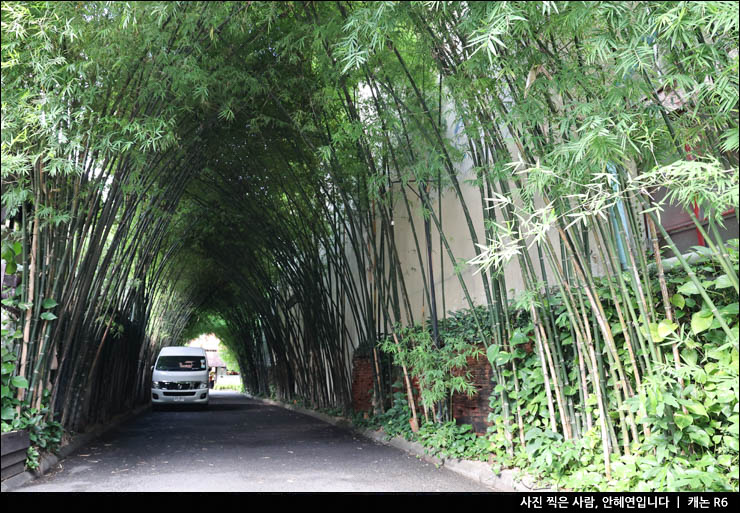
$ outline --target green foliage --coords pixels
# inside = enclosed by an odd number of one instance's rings
[[[411,413],[405,394],[401,392],[396,392],[393,397],[393,405],[384,412],[376,415],[365,415],[361,413],[357,413],[352,416],[352,423],[356,428],[373,429],[382,429],[388,438],[401,437],[407,440],[413,440],[425,447],[430,454],[446,458],[450,458],[485,461],[490,453],[490,443],[486,437],[482,437],[473,432],[470,425],[457,425],[454,420],[441,423],[431,422],[424,422],[417,433],[413,432],[410,425]],[[400,382],[393,386],[401,387]]]
[[[18,390],[28,388],[28,382],[25,378],[15,375],[17,356],[9,349],[5,346],[13,347],[11,344],[6,344],[6,337],[9,342],[14,338],[18,338],[23,335],[17,330],[11,334],[7,329],[3,328],[2,361],[2,420],[3,432],[12,431],[15,423],[19,416],[17,409],[21,404],[17,397]]]
[[[39,464],[40,451],[49,452],[55,452],[61,444],[64,431],[60,423],[50,420],[48,404],[49,398],[49,391],[45,394],[41,409],[31,407],[27,401],[21,402],[18,398],[18,391],[28,387],[28,380],[19,376],[13,376],[16,366],[17,357],[14,353],[6,348],[6,332],[4,328],[3,333],[2,358],[2,433],[24,429],[28,432],[31,445],[28,450],[26,464],[28,469],[37,469]]]
[[[510,380],[504,385],[514,403],[521,409],[526,443],[523,449],[518,444],[512,457],[506,449],[511,446],[502,429],[503,414],[498,396],[492,394],[489,437],[497,468],[515,466],[572,490],[662,491],[737,490],[738,448],[738,350],[700,299],[682,268],[674,266],[667,272],[666,279],[677,320],[669,324],[665,318],[656,324],[655,340],[667,348],[677,344],[681,360],[677,369],[670,352],[664,352],[665,363],[656,366],[655,372],[645,377],[642,390],[624,403],[623,410],[633,414],[640,425],[650,427],[651,436],[632,446],[630,454],[612,454],[612,480],[605,479],[603,462],[599,457],[601,443],[596,427],[575,440],[564,440],[562,434],[550,430],[543,378],[536,351],[528,356],[520,351],[518,370],[520,388],[517,394]],[[737,293],[719,279],[723,269],[716,257],[704,256],[691,263],[692,270],[720,309],[720,313],[737,329]],[[589,410],[596,416],[595,398],[591,397],[579,406],[577,390],[574,386],[564,394],[574,399],[577,411]],[[616,318],[614,304],[606,294],[607,289],[603,278],[600,283],[608,318]],[[726,247],[732,265],[737,266],[737,240],[732,240]],[[511,343],[522,342],[532,337],[530,324],[525,331],[516,331]],[[577,359],[571,358],[572,364],[565,369],[570,376],[575,376]],[[661,301],[657,278],[653,286],[654,301]],[[569,326],[562,323],[563,339],[567,340]],[[616,404],[616,399],[609,390],[607,404]],[[624,339],[621,333],[616,342],[623,348]],[[556,316],[565,309],[561,306],[556,306]],[[552,302],[559,305],[559,297],[555,295]],[[518,317],[525,318],[527,312],[521,312]]]
[[[1,255],[6,264],[5,271],[6,274],[11,275],[16,273],[18,263],[22,263],[22,245],[20,241],[16,241],[6,240],[4,235],[2,242],[2,250]]]
[[[468,358],[481,356],[481,351],[478,346],[459,335],[440,333],[440,341],[438,345],[434,343],[429,331],[419,326],[398,329],[398,345],[393,337],[388,337],[381,341],[380,348],[385,352],[393,355],[395,364],[406,366],[412,376],[418,380],[422,404],[431,409],[438,401],[445,401],[454,393],[464,393],[471,396],[477,392],[470,381],[470,374],[465,371]]]
[[[372,417],[372,422],[368,424],[373,427],[377,426],[382,427],[388,438],[393,438],[399,436],[407,440],[414,439],[414,434],[411,428],[410,421],[412,416],[405,393],[397,392],[393,395],[393,400],[392,407],[387,409],[381,414]]]
[[[230,390],[242,393],[244,392],[244,388],[242,384],[218,384],[214,385],[214,390]]]
[[[419,442],[433,455],[448,458],[485,461],[488,457],[490,442],[484,437],[478,436],[472,429],[470,425],[457,425],[455,421],[450,421],[442,424],[426,423],[422,425],[417,435]]]
[[[222,343],[219,343],[219,355],[226,364],[228,372],[229,371],[239,372],[239,366],[237,358],[229,347]]]
[[[668,273],[668,293],[676,315],[669,320],[642,246],[633,244],[641,213],[657,217],[664,205],[650,196],[655,187],[667,186],[666,199],[687,207],[698,201],[715,232],[725,208],[737,207],[738,6],[733,2],[543,2],[271,3],[3,2],[2,203],[18,231],[3,237],[2,257],[10,274],[24,270],[21,288],[2,304],[32,328],[24,338],[26,384],[9,370],[7,388],[26,385],[33,396],[48,381],[53,348],[88,356],[86,361],[62,360],[57,371],[65,380],[55,403],[66,426],[83,423],[80,412],[95,412],[103,379],[117,378],[113,396],[126,401],[141,387],[120,377],[139,369],[136,357],[209,327],[230,348],[251,393],[291,400],[299,389],[304,404],[325,408],[347,401],[350,384],[344,373],[352,347],[373,350],[378,329],[411,318],[408,276],[428,276],[413,218],[419,216],[444,248],[471,308],[463,261],[447,244],[454,234],[431,199],[452,192],[466,221],[487,304],[440,321],[440,341],[432,341],[427,326],[398,329],[399,345],[387,338],[381,347],[420,381],[423,406],[438,406],[455,393],[474,393],[464,363],[485,353],[494,370],[491,441],[499,463],[512,462],[577,488],[737,489],[737,262],[737,248],[711,248],[715,260],[679,266]],[[403,216],[412,228],[420,270],[399,258],[392,225]],[[478,445],[467,433],[447,424],[424,432],[435,448]],[[388,420],[390,432],[409,434],[404,401],[397,397]],[[507,301],[507,270],[519,266],[524,287],[515,302]],[[461,183],[480,190],[483,223],[473,219]],[[138,345],[102,343],[129,333]],[[530,255],[544,259],[541,276]]]
[[[692,211],[695,203],[702,208],[706,216],[712,216],[712,221],[722,224],[722,213],[734,208],[738,208],[740,202],[737,192],[740,185],[739,176],[736,170],[727,169],[714,158],[692,158],[692,160],[679,160],[669,165],[656,167],[640,175],[635,181],[635,185],[642,188],[663,187],[668,190],[666,196],[661,200],[660,205],[666,204],[681,205],[685,210]]]

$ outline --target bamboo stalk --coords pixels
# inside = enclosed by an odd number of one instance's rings
[[[412,413],[412,419],[411,428],[414,433],[418,432],[419,427],[413,393],[410,380],[408,374],[406,366],[402,365],[406,387],[407,393],[407,397],[408,403]],[[394,331],[392,335],[396,346],[400,350],[400,345],[397,336]],[[426,413],[426,406],[424,409],[428,422],[428,417]]]

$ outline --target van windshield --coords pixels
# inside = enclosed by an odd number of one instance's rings
[[[206,359],[198,356],[160,356],[157,362],[156,367],[157,370],[170,371],[197,371],[206,370]]]

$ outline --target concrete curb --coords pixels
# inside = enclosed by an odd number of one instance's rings
[[[84,446],[108,431],[137,416],[144,411],[150,408],[150,404],[145,404],[129,412],[125,413],[113,418],[110,422],[104,425],[98,425],[86,432],[75,435],[68,443],[60,448],[56,454],[40,454],[39,468],[34,471],[27,471],[7,479],[0,484],[0,491],[5,492],[14,490],[43,475],[70,454]]]
[[[244,394],[248,398],[301,413],[316,418],[332,425],[352,431],[364,437],[382,444],[391,446],[404,451],[438,467],[443,467],[474,481],[502,492],[520,492],[524,493],[555,492],[555,489],[538,487],[531,477],[524,475],[517,469],[506,469],[501,471],[500,475],[494,474],[489,464],[479,461],[440,458],[430,455],[421,444],[400,437],[390,438],[381,430],[357,429],[345,418],[335,417],[298,406]]]

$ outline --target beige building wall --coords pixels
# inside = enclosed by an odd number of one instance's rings
[[[432,191],[430,199],[455,260],[465,262],[459,278],[455,271],[455,263],[440,240],[439,231],[431,220],[433,272],[438,317],[443,318],[450,312],[470,308],[460,282],[462,278],[474,305],[487,305],[483,279],[478,266],[467,263],[476,256],[475,245],[460,200],[450,185],[442,192],[441,202],[436,192]],[[401,194],[401,184],[395,183],[393,191],[393,205],[394,236],[414,322],[419,323],[428,318],[430,308],[424,289],[422,271],[428,281],[426,240],[420,198],[406,186],[406,192],[411,212],[409,216]],[[456,119],[453,108],[448,105],[444,113],[447,139],[465,154],[463,160],[456,163],[457,179],[474,226],[478,244],[489,245],[484,233],[483,208],[492,208],[492,203],[482,200],[478,186],[469,182],[475,178],[472,158],[467,154],[468,144],[461,122]],[[504,268],[504,274],[508,300],[515,299],[525,287],[518,259],[514,256]],[[347,254],[356,280],[372,280],[371,261],[367,261],[364,269],[357,268],[352,248],[347,246]],[[540,260],[536,246],[532,246],[528,251],[537,280],[542,280]],[[552,228],[547,234],[560,262],[560,244],[558,232]],[[505,128],[501,129],[514,161],[520,160],[518,151]],[[554,273],[544,253],[544,266],[550,287],[558,286]],[[348,314],[346,321],[356,347],[359,342],[354,321]],[[591,268],[598,274],[594,242],[591,238]],[[534,201],[536,209],[544,206],[542,199]],[[401,300],[403,322],[409,323]],[[414,240],[412,224],[415,228],[418,241],[418,250]],[[504,218],[496,207],[496,218],[499,222]],[[516,196],[517,187],[510,181],[510,188]],[[375,225],[379,233],[380,220]],[[423,264],[419,264],[419,250]],[[514,197],[515,204],[522,204]],[[390,331],[391,326],[386,326],[386,331]]]
[[[407,212],[400,188],[402,184],[394,184],[393,197],[394,235],[414,321],[419,323],[428,318],[430,308],[424,289],[423,279],[428,279],[427,255],[421,199],[406,187],[406,195],[410,204],[411,216]],[[438,317],[442,318],[449,312],[470,308],[460,281],[464,282],[472,302],[476,305],[486,305],[486,297],[482,275],[477,266],[465,263],[459,277],[455,271],[455,265],[445,245],[441,243],[439,231],[431,219],[432,259]],[[436,192],[431,193],[430,201],[440,221],[454,260],[467,262],[476,256],[475,246],[460,199],[452,186],[443,191],[441,200]],[[479,187],[468,182],[475,178],[472,159],[466,154],[464,159],[456,164],[458,181],[474,227],[478,244],[487,245],[483,223],[484,204]],[[524,288],[519,265],[514,258],[506,267],[504,272],[509,300]],[[461,126],[455,118],[452,109],[448,108],[445,114],[447,128],[446,137],[462,149],[467,149],[467,141],[461,133]],[[539,280],[540,277],[539,260],[535,248],[529,251]],[[371,274],[369,264],[363,271],[365,279]],[[418,249],[413,237],[412,222],[416,232]],[[402,308],[404,323],[410,322]],[[553,237],[553,242],[558,248],[558,241]],[[516,150],[512,147],[512,154],[517,155]],[[497,218],[501,220],[501,214],[497,211]],[[420,250],[423,267],[419,261]],[[491,204],[486,202],[485,207],[490,208]],[[553,272],[546,266],[547,273]]]

